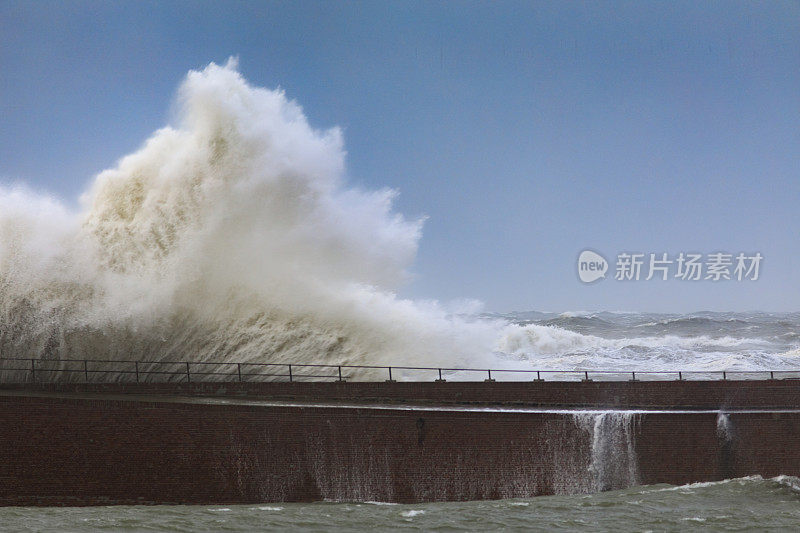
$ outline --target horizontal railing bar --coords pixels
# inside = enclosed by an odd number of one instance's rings
[[[644,375],[676,375],[680,372],[684,374],[720,374],[724,372],[728,374],[800,374],[800,370],[772,370],[710,371],[637,371],[567,370],[488,369],[494,373],[528,373],[573,374],[580,375],[584,373],[610,375],[629,375],[633,372]],[[37,366],[35,370],[45,372],[61,372],[118,373],[135,373],[135,370],[115,369],[90,369],[50,368]],[[384,367],[350,366],[341,365],[341,368],[383,369],[402,370],[423,370],[438,371],[438,368],[398,367]],[[441,371],[456,372],[477,372],[485,375],[487,369],[453,369],[442,367]],[[139,374],[156,373],[173,373],[185,375],[185,370],[165,371],[139,369]],[[192,375],[237,375],[236,371],[224,372],[208,372],[192,371]],[[0,370],[11,371],[19,370],[30,371],[30,367],[23,368],[0,368]],[[268,375],[263,373],[242,373],[242,375]],[[338,365],[324,367],[334,369],[338,368]],[[302,367],[311,365],[293,365],[292,366]],[[288,366],[287,364],[269,366]]]
[[[70,373],[94,373],[135,374],[135,371],[100,370],[68,369],[45,369],[37,368],[36,372],[49,373],[59,372]],[[139,370],[138,375],[163,375],[186,376],[186,371],[145,371]],[[273,373],[242,373],[241,377],[289,377],[289,374]],[[299,378],[325,378],[338,379],[338,375],[326,374],[294,374],[293,372],[292,377]],[[194,376],[213,375],[239,377],[236,373],[207,372],[190,372]],[[23,368],[1,369],[8,372],[19,371],[30,373],[31,369],[29,368]],[[353,376],[343,375],[342,377],[348,378]]]
[[[482,376],[487,372],[494,373],[536,375],[538,380],[543,375],[554,375],[559,374],[572,377],[609,376],[624,378],[633,377],[631,381],[648,376],[676,377],[680,379],[702,376],[726,378],[745,375],[767,377],[774,380],[776,376],[789,376],[783,379],[797,379],[800,369],[772,370],[600,370],[521,369],[448,368],[413,366],[347,365],[312,363],[221,362],[217,361],[163,361],[96,359],[45,359],[10,357],[6,358],[0,357],[0,372],[25,372],[34,377],[39,373],[83,373],[88,380],[89,374],[116,374],[120,375],[185,377],[220,376],[241,380],[263,377],[277,377],[293,379],[350,379],[351,376],[342,374],[343,369],[373,370],[388,371],[391,380],[392,371],[421,372],[437,372],[438,379],[442,379],[442,373],[477,373]],[[15,367],[3,368],[5,363],[25,361],[31,365],[24,368]],[[332,371],[330,374],[296,372],[303,369]],[[288,373],[278,372],[251,372],[259,370],[288,369]],[[96,368],[100,364],[107,368]]]
[[[522,373],[573,373],[577,374],[588,372],[592,374],[629,374],[634,371],[638,374],[675,374],[679,372],[686,374],[720,374],[724,372],[733,374],[754,373],[800,373],[800,369],[778,370],[608,370],[560,369],[515,369],[491,368],[491,372]],[[0,364],[4,361],[34,361],[39,365],[51,363],[93,363],[116,364],[165,365],[225,365],[234,367],[238,365],[245,366],[270,366],[287,367],[290,363],[220,362],[198,361],[166,361],[85,359],[42,359],[20,358],[0,358]],[[341,365],[325,364],[291,363],[291,367],[324,368],[334,369],[343,368],[385,370],[390,368],[394,370],[442,371],[455,372],[474,372],[485,373],[487,368],[428,367],[363,365]],[[40,366],[36,369],[47,370]]]

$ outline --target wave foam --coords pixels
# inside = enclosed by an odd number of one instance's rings
[[[409,220],[392,210],[393,190],[366,191],[347,186],[344,177],[344,148],[340,129],[321,131],[310,126],[300,107],[282,92],[249,86],[231,61],[189,73],[179,92],[180,124],[156,131],[138,151],[121,159],[116,167],[100,173],[82,199],[82,210],[74,214],[55,201],[18,190],[0,190],[0,349],[6,357],[91,358],[324,362],[334,364],[455,362],[459,357],[474,360],[490,353],[497,323],[454,318],[437,304],[399,299],[395,294],[415,256],[423,220]]]
[[[528,324],[524,325],[510,324],[505,327],[495,346],[495,350],[514,360],[527,362],[541,369],[587,369],[661,371],[666,370],[692,370],[703,371],[780,369],[794,366],[795,353],[774,353],[772,342],[757,338],[740,338],[727,336],[694,335],[688,336],[668,335],[644,337],[609,338],[579,333],[551,325]]]

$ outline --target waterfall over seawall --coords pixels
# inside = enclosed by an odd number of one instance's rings
[[[333,426],[319,428],[309,437],[303,452],[309,457],[315,488],[324,499],[339,501],[452,500],[459,494],[469,494],[472,499],[488,499],[526,497],[538,494],[567,494],[590,493],[627,488],[640,484],[635,438],[642,413],[632,411],[565,411],[557,415],[549,413],[533,420],[536,429],[525,431],[525,424],[513,430],[523,432],[508,440],[508,430],[496,434],[497,445],[491,449],[472,445],[470,441],[491,438],[490,430],[468,429],[460,433],[462,445],[443,454],[441,444],[453,439],[452,435],[437,434],[437,424],[426,418],[418,418],[410,432],[411,448],[400,442],[380,442],[379,446],[362,449],[355,442],[352,433]],[[407,468],[417,471],[417,475],[397,477],[396,472]]]
[[[639,484],[638,463],[635,447],[634,434],[640,415],[630,411],[608,411],[597,413],[577,413],[573,415],[576,425],[589,434],[591,441],[591,452],[587,470],[589,475],[589,492],[595,492],[627,488]]]
[[[733,437],[733,428],[731,420],[730,415],[726,413],[720,412],[717,418],[717,432],[720,438],[724,442],[730,442]]]

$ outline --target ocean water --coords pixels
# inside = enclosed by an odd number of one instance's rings
[[[0,531],[55,531],[96,532],[104,531],[237,532],[260,531],[299,531],[303,532],[389,530],[457,531],[582,531],[636,532],[653,531],[793,531],[800,527],[800,479],[788,477],[765,479],[756,476],[712,483],[702,483],[677,487],[666,485],[642,486],[624,490],[571,496],[547,496],[530,499],[402,505],[361,502],[300,504],[268,503],[255,505],[139,506],[72,508],[0,508]]]
[[[549,313],[532,311],[490,316],[513,323],[517,329],[509,328],[498,345],[499,358],[510,363],[526,364],[543,369],[582,369],[635,371],[749,371],[756,372],[768,370],[783,371],[800,369],[800,313],[732,312],[701,312],[682,314],[608,312],[581,312]],[[784,377],[797,377],[787,373]],[[762,374],[749,377],[766,377]]]

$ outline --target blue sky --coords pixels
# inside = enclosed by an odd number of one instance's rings
[[[243,75],[254,84],[282,88],[302,105],[315,127],[342,126],[348,153],[348,177],[356,186],[398,188],[397,209],[410,216],[428,215],[413,279],[401,292],[403,296],[440,299],[477,298],[490,310],[798,310],[800,247],[800,2],[418,2],[0,2],[0,181],[22,182],[72,203],[96,173],[137,148],[149,134],[169,121],[174,92],[187,71],[237,55]],[[760,279],[754,282],[616,281],[611,277],[585,286],[576,277],[576,257],[585,247],[602,252],[613,263],[618,252],[760,252],[764,257]]]

